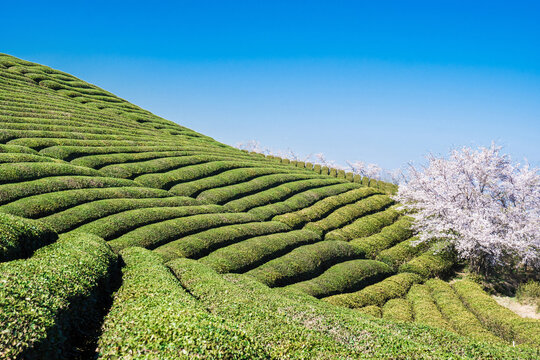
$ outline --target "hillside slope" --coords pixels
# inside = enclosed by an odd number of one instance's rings
[[[191,358],[371,358],[375,357],[530,358],[538,357],[538,322],[510,319],[508,323],[482,319],[472,333],[464,329],[439,297],[442,285],[428,278],[449,273],[455,260],[431,247],[412,247],[411,219],[397,211],[384,186],[369,187],[370,183],[336,171],[330,176],[322,173],[320,168],[302,163],[290,164],[232,148],[201,134],[154,115],[106,91],[57,70],[0,54],[0,282],[0,358]],[[469,299],[455,295],[466,317],[482,318]],[[430,314],[418,313],[427,306],[434,311]],[[523,346],[510,347],[512,340]]]

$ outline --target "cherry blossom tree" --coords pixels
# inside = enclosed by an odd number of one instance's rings
[[[452,151],[447,159],[431,155],[427,156],[428,164],[420,169],[410,165],[408,182],[401,185],[395,199],[411,212],[416,221],[414,227],[419,233],[419,242],[430,241],[434,238],[447,239],[460,257],[470,262],[472,270],[486,274],[500,267],[510,267],[522,265],[540,269],[540,180],[539,169],[512,163],[510,157],[501,153],[501,148],[492,143],[491,147],[474,150],[468,147]]]

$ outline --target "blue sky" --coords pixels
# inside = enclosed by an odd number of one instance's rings
[[[66,71],[97,85],[157,114],[231,145],[253,139],[273,149],[290,148],[301,154],[322,152],[336,161],[357,160],[377,163],[386,168],[396,168],[410,161],[419,161],[426,152],[446,153],[451,146],[488,145],[494,139],[517,161],[526,157],[535,167],[540,164],[540,1],[220,1],[122,2],[109,0],[81,2],[43,1],[8,2],[3,4],[0,25],[0,51]]]

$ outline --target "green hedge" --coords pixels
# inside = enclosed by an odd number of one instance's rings
[[[37,151],[27,147],[14,145],[8,145],[0,144],[0,153],[20,153],[33,154],[37,154]]]
[[[89,328],[95,326],[95,322],[100,316],[100,308],[105,300],[106,293],[112,270],[117,258],[103,239],[87,234],[79,234],[74,236],[61,237],[56,243],[46,246],[35,252],[34,256],[26,260],[17,260],[0,264],[0,322],[2,326],[0,333],[0,358],[46,359],[72,358],[75,342],[85,335]]]
[[[418,237],[414,237],[401,242],[394,246],[388,249],[382,251],[376,256],[376,260],[387,263],[387,264],[397,271],[400,265],[412,259],[419,253],[426,250],[430,246],[428,242],[424,242],[413,245],[418,241]]]
[[[350,224],[338,229],[329,232],[325,234],[325,240],[338,240],[349,241],[356,238],[366,237],[372,235],[381,231],[381,229],[394,223],[394,221],[400,217],[399,212],[392,208],[391,208],[372,214],[363,216]]]
[[[325,198],[317,202],[313,205],[304,209],[292,213],[276,216],[274,220],[283,222],[292,227],[299,227],[309,222],[316,221],[326,216],[335,210],[345,205],[353,203],[376,193],[376,190],[367,188],[359,188],[341,194]]]
[[[178,169],[162,173],[150,174],[142,175],[134,179],[139,183],[150,187],[167,189],[167,190],[180,183],[190,181],[214,175],[229,170],[239,168],[262,166],[255,162],[223,161],[215,161],[213,162],[188,166]]]
[[[160,158],[136,162],[130,162],[123,164],[118,164],[108,165],[100,168],[100,172],[112,177],[130,178],[132,179],[143,174],[164,172],[190,165],[194,165],[211,161],[219,160],[220,158],[215,156],[187,155],[188,156],[168,157]]]
[[[201,193],[207,190],[224,186],[231,185],[250,180],[257,177],[272,174],[281,173],[287,171],[282,169],[254,167],[256,168],[245,168],[229,170],[215,176],[211,176],[180,184],[173,186],[169,191],[174,194],[182,196],[189,196],[196,197]]]
[[[448,323],[439,310],[432,297],[430,289],[426,285],[420,284],[414,284],[407,294],[407,299],[412,307],[415,322],[424,325],[441,328],[449,331],[453,331],[452,327]]]
[[[324,298],[322,299],[332,304],[352,308],[359,308],[370,305],[377,305],[381,306],[390,299],[404,296],[413,284],[419,283],[423,280],[419,275],[410,273],[401,273],[388,277],[380,282],[353,293],[341,294]]]
[[[478,319],[497,335],[510,342],[514,341],[518,344],[525,344],[534,346],[540,348],[540,320],[534,319],[523,318],[517,315],[512,311],[500,305],[477,284],[469,280],[458,280],[452,284],[452,286],[460,298],[471,311],[475,314]]]
[[[258,222],[233,225],[228,225],[200,232],[193,235],[184,237],[178,240],[172,241],[156,248],[154,251],[161,256],[166,262],[180,257],[197,258],[204,256],[218,248],[242,241],[252,237],[284,232],[292,230],[288,226],[279,222],[271,221],[269,222]]]
[[[302,281],[318,276],[331,266],[339,262],[355,259],[359,257],[358,251],[347,243],[339,241],[322,241],[314,244],[301,246],[282,256],[269,261],[250,271],[247,274],[252,276],[261,282],[271,287],[287,285],[295,282]]]
[[[103,330],[98,342],[98,358],[109,359],[113,358],[132,359],[152,358],[169,359],[216,358],[235,359],[268,358],[263,349],[249,338],[231,322],[210,314],[191,296],[181,286],[159,257],[148,250],[134,247],[124,250],[120,253],[124,262],[122,287],[115,294],[112,306],[103,324]]]
[[[411,308],[411,304],[405,299],[401,298],[391,299],[385,303],[382,309],[382,315],[383,319],[394,321],[409,322],[413,322],[413,313]]]
[[[198,204],[197,200],[185,197],[168,197],[164,198],[123,199],[108,199],[95,201],[79,205],[57,213],[39,219],[48,224],[58,232],[61,233],[69,231],[79,226],[110,215],[137,209],[151,208],[164,207],[162,208],[173,207],[177,207],[194,206]],[[142,212],[141,217],[146,215]]]
[[[476,316],[467,309],[453,289],[451,285],[439,279],[430,279],[425,283],[431,290],[432,296],[444,317],[449,320],[450,325],[459,333],[482,341],[495,342],[503,341],[483,326]]]
[[[51,243],[57,239],[57,234],[47,225],[35,220],[26,219],[16,216],[0,213],[0,262],[7,261],[30,256],[35,250]]]
[[[84,166],[98,169],[108,165],[119,164],[137,161],[152,160],[150,159],[161,158],[183,156],[194,155],[193,151],[184,151],[151,151],[130,153],[132,152],[124,153],[110,153],[95,155],[82,156],[72,160],[71,163],[75,165]]]
[[[58,177],[52,177],[18,183],[0,185],[0,204],[4,204],[26,197],[45,193],[49,193],[71,189],[92,188],[102,188],[126,186],[127,187],[136,186],[137,184],[130,180],[101,177],[71,176],[60,176]]]
[[[291,287],[298,289],[314,297],[320,298],[342,293],[356,291],[381,280],[392,274],[391,268],[386,264],[373,260],[352,260],[339,263],[331,267],[318,277],[291,285]]]
[[[453,252],[448,248],[448,244],[440,242],[432,245],[429,250],[407,262],[399,267],[399,272],[407,272],[416,273],[427,279],[433,277],[439,277],[448,274],[455,264],[456,258]]]
[[[169,193],[163,190],[157,189],[138,187],[112,187],[110,188],[92,188],[60,191],[31,196],[0,206],[0,212],[8,213],[19,216],[30,218],[35,218],[47,216],[87,202],[114,198],[118,199],[129,198],[159,198],[170,197]],[[196,204],[195,199],[192,204]]]
[[[57,162],[57,160],[55,159],[37,155],[25,153],[0,153],[0,163],[10,163],[33,162]]]
[[[259,265],[293,249],[299,246],[315,242],[320,240],[317,234],[306,230],[296,230],[288,232],[266,235],[251,238],[219,249],[200,259],[201,262],[211,267],[218,272],[222,273],[233,272],[243,272]]]
[[[392,224],[383,228],[380,232],[367,237],[357,238],[350,241],[350,244],[358,248],[368,258],[375,258],[379,252],[395,245],[400,242],[405,240],[412,236],[411,221],[410,217],[402,217]]]
[[[260,193],[265,190],[271,189],[288,182],[309,179],[317,175],[295,174],[268,174],[245,182],[206,190],[201,193],[197,196],[197,199],[210,203],[223,204],[232,200],[248,195]]]
[[[253,222],[255,219],[247,214],[221,213],[214,213],[212,214],[203,214],[190,216],[186,216],[140,227],[121,236],[111,241],[110,244],[116,251],[130,246],[139,246],[153,249],[166,243],[192,234],[213,228],[226,225]]]
[[[376,305],[370,305],[368,306],[362,307],[355,310],[363,314],[371,316],[377,318],[382,318],[382,308]]]
[[[244,212],[256,207],[279,202],[291,197],[300,192],[329,185],[336,184],[339,180],[317,178],[317,179],[298,180],[287,183],[250,195],[245,196],[228,202],[223,206],[232,211],[239,212]]]
[[[322,235],[328,232],[342,227],[352,222],[358,218],[372,213],[380,211],[393,203],[392,199],[385,195],[374,195],[356,202],[356,203],[347,205],[340,207],[322,219],[315,222],[308,223],[305,228],[317,232]]]
[[[200,205],[196,206],[170,207],[160,207],[137,209],[125,211],[120,213],[111,215],[92,221],[77,228],[71,231],[92,233],[104,238],[106,240],[111,240],[136,229],[142,227],[172,219],[176,219],[189,216],[201,214],[218,213],[222,213],[222,208],[217,205]]]
[[[0,183],[20,182],[53,176],[77,175],[88,176],[104,176],[101,173],[93,169],[86,168],[72,165],[51,162],[51,163],[46,162],[44,163],[10,163],[0,164]]]

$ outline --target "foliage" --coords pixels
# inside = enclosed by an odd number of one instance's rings
[[[461,258],[469,260],[472,268],[477,271],[486,272],[498,266],[510,266],[517,263],[540,268],[540,176],[538,170],[512,163],[509,156],[501,154],[501,148],[492,144],[491,147],[474,150],[467,147],[451,152],[449,159],[428,156],[429,165],[422,170],[411,167],[410,181],[400,187],[396,200],[404,204],[405,208],[411,210],[415,220],[415,227],[419,234],[420,241],[427,241],[434,237],[449,239]]]

